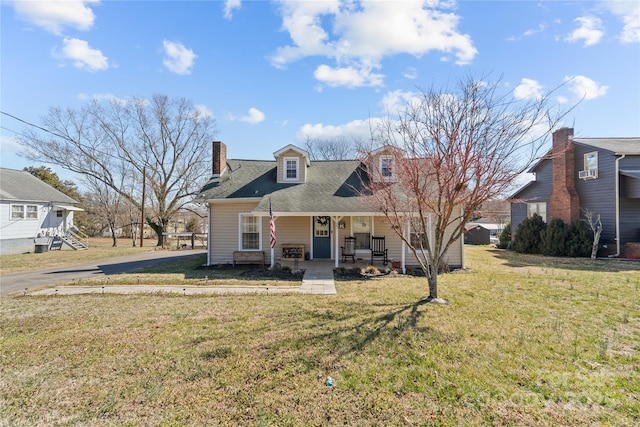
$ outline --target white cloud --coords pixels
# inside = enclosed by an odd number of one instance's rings
[[[421,102],[419,96],[417,93],[409,91],[395,90],[384,95],[380,103],[385,111],[391,114],[401,113],[401,112],[405,111],[408,105],[416,105]]]
[[[464,64],[471,62],[477,53],[470,37],[457,31],[459,16],[446,10],[453,4],[431,0],[406,0],[401,2],[348,0],[330,0],[319,2],[291,0],[279,0],[283,30],[288,32],[292,40],[292,45],[279,47],[271,58],[272,65],[281,68],[304,57],[321,56],[335,60],[335,65],[325,65],[315,71],[315,76],[328,84],[352,86],[383,85],[382,74],[372,74],[373,69],[380,69],[383,57],[406,53],[418,57],[432,51],[445,52],[445,58],[455,57],[457,63]]]
[[[605,1],[601,3],[614,14],[621,17],[624,25],[622,32],[619,36],[620,40],[625,43],[636,43],[640,42],[640,2],[623,0],[619,0],[615,1]]]
[[[87,41],[74,38],[63,38],[63,48],[61,49],[54,48],[52,55],[56,58],[65,60],[66,59],[72,60],[74,67],[92,72],[109,69],[108,59],[100,50],[91,48]]]
[[[519,100],[528,99],[539,99],[543,96],[542,91],[542,86],[535,80],[523,78],[518,86],[515,87],[514,92],[514,97]]]
[[[100,3],[99,0],[65,0],[31,1],[19,0],[12,2],[14,10],[21,19],[43,28],[57,35],[61,34],[64,27],[68,26],[81,30],[87,30],[91,28],[95,20],[95,15],[89,5],[96,5]]]
[[[565,38],[565,41],[573,42],[581,40],[585,40],[583,46],[586,47],[597,44],[600,41],[604,34],[601,28],[602,26],[602,22],[599,18],[591,16],[586,17],[579,17],[574,20],[580,24],[579,28],[573,31],[570,35]]]
[[[235,9],[239,9],[241,6],[241,0],[226,0],[224,6],[224,18],[230,20],[232,19],[233,11]]]
[[[578,75],[570,77],[568,76],[563,80],[567,83],[569,91],[576,95],[578,98],[588,100],[594,99],[599,97],[605,95],[609,87],[607,86],[601,85],[589,78],[582,75]]]
[[[307,140],[307,138],[318,139],[327,139],[344,136],[359,139],[369,140],[371,137],[370,126],[371,124],[370,120],[353,120],[353,121],[337,126],[331,125],[325,125],[320,123],[303,125],[298,131],[296,135],[296,140],[302,142]],[[372,118],[371,121],[376,122],[380,119]]]
[[[232,114],[228,115],[228,119],[232,121],[240,121],[248,123],[254,125],[259,123],[265,120],[265,114],[258,109],[251,107],[248,112],[248,115],[242,117],[238,117]]]
[[[109,93],[97,93],[92,95],[88,95],[84,93],[78,94],[78,99],[83,101],[90,100],[105,101],[115,103],[122,105],[127,105],[131,100],[127,98],[122,98],[118,97],[113,94]]]
[[[322,64],[314,71],[314,77],[319,81],[333,87],[342,86],[354,87],[369,86],[381,86],[385,75],[375,73],[370,69],[349,67],[335,68]]]
[[[192,50],[187,48],[182,43],[164,40],[163,45],[165,57],[163,63],[170,71],[176,74],[185,75],[191,74],[191,68],[194,64],[195,59],[197,56]]]
[[[403,72],[402,76],[408,79],[413,80],[414,80],[417,78],[418,74],[417,69],[414,67],[409,67]]]
[[[200,118],[207,119],[213,119],[214,117],[213,113],[204,105],[199,104],[194,106],[195,111]]]

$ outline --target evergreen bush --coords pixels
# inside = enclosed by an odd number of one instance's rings
[[[593,238],[593,233],[584,221],[580,219],[575,219],[569,226],[569,238],[567,244],[567,255],[571,257],[590,257],[592,248]]]
[[[549,256],[567,256],[567,243],[569,239],[569,226],[561,219],[552,219],[541,235],[541,254]]]
[[[511,224],[509,223],[504,226],[504,227],[502,231],[498,236],[499,240],[497,247],[501,249],[511,249]]]
[[[546,224],[540,216],[535,214],[530,218],[526,219],[519,224],[516,230],[516,238],[514,247],[516,251],[520,253],[537,254],[541,254],[541,241],[543,231],[546,229]]]

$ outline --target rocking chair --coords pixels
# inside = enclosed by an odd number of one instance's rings
[[[353,262],[355,263],[355,249],[356,237],[344,237],[344,246],[341,247],[342,262],[346,262],[346,257],[351,257]]]
[[[371,254],[371,264],[373,264],[374,258],[383,258],[383,265],[387,266],[388,260],[388,250],[385,246],[385,236],[379,237],[372,237]]]

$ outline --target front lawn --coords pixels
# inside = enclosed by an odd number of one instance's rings
[[[468,271],[440,276],[440,296],[450,301],[449,305],[420,304],[419,299],[428,293],[425,279],[413,277],[337,281],[337,295],[105,295],[3,297],[0,312],[0,425],[141,425],[409,425],[598,425],[637,426],[640,418],[640,264],[526,256],[479,247],[465,247]],[[336,380],[333,386],[324,385],[328,375]]]

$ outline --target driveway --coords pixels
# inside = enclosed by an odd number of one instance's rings
[[[93,261],[80,264],[63,266],[51,269],[6,274],[0,275],[0,294],[4,295],[21,290],[31,289],[63,282],[69,282],[74,280],[123,273],[172,261],[183,260],[206,253],[206,250],[189,250],[187,251],[154,251],[114,258]]]

